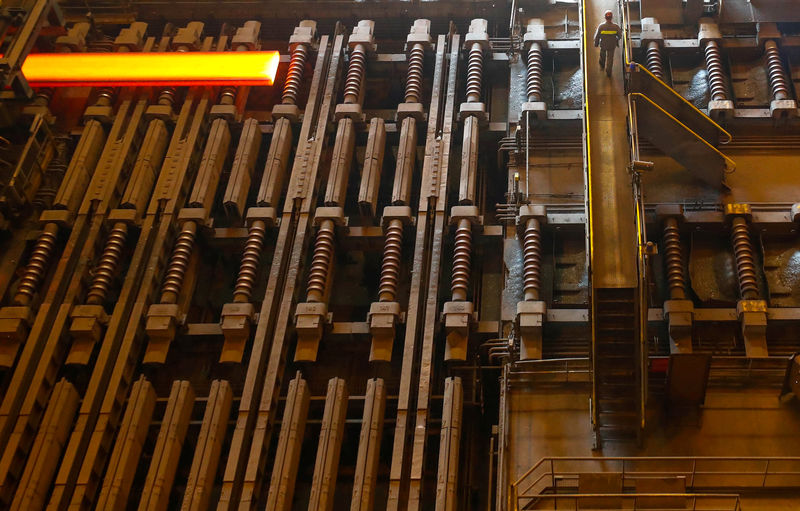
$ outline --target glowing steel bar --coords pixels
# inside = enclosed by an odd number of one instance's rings
[[[120,86],[145,85],[273,85],[280,57],[277,51],[249,51],[245,52],[190,52],[156,53],[86,53],[30,54],[25,60],[22,67],[23,74],[32,86],[94,86],[109,85]]]

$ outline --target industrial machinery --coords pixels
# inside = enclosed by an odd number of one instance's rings
[[[800,0],[406,0],[174,1],[17,0],[0,5],[0,499],[0,510],[308,510],[792,509],[800,498],[800,109]],[[621,29],[611,77],[599,65],[593,36],[607,9]]]

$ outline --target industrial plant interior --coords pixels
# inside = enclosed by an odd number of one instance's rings
[[[0,6],[0,498],[0,510],[514,511],[539,509],[800,510],[800,0],[124,0],[4,0]],[[609,54],[604,69],[595,34]]]

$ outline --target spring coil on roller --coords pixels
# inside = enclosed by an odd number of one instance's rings
[[[48,105],[54,93],[54,89],[47,87],[37,88],[33,103],[40,105]]]
[[[112,105],[115,99],[116,91],[113,87],[102,87],[97,89],[97,94],[96,103],[99,104]]]
[[[482,86],[483,56],[483,49],[479,43],[474,43],[471,48],[469,54],[467,72],[467,102],[480,102]]]
[[[404,99],[406,103],[418,103],[421,99],[422,80],[424,56],[424,47],[419,43],[415,43],[409,52],[408,59],[407,79]]]
[[[171,105],[175,102],[177,94],[177,90],[172,87],[167,87],[162,89],[159,93],[158,100],[159,104],[164,105]]]
[[[245,303],[250,301],[262,250],[263,248],[266,231],[266,227],[263,221],[257,220],[250,227],[242,258],[238,275],[234,290],[234,302],[241,303]]]
[[[292,51],[289,67],[282,95],[282,104],[296,104],[296,102],[305,68],[305,64],[308,50],[307,45],[303,44],[297,44]]]
[[[399,279],[400,268],[402,253],[403,225],[401,220],[394,219],[389,224],[386,231],[382,265],[379,289],[379,300],[383,302],[391,302],[395,301]]]
[[[87,294],[87,303],[91,305],[102,304],[106,299],[108,291],[116,274],[118,266],[127,238],[127,225],[121,222],[117,222],[109,233],[107,241],[100,259],[94,270],[93,275],[92,283]]]
[[[68,144],[66,140],[62,138],[56,140],[55,154],[45,170],[42,182],[31,203],[37,208],[41,210],[49,208],[51,206],[68,167],[67,156],[68,148]]]
[[[161,292],[161,303],[176,303],[178,297],[180,293],[184,277],[187,270],[194,246],[196,233],[196,224],[191,221],[185,222],[177,238],[167,269]]]
[[[722,58],[720,50],[716,41],[707,41],[705,48],[705,53],[707,74],[712,100],[722,101],[728,100],[729,95],[726,78],[723,69]]]
[[[221,104],[225,104],[230,105],[235,103],[237,92],[237,88],[232,86],[226,86],[221,89],[218,102]]]
[[[58,230],[58,226],[53,223],[47,223],[37,240],[27,265],[21,278],[12,302],[16,305],[29,305],[37,291],[38,286],[46,274],[49,261],[55,248]]]
[[[652,40],[648,45],[646,53],[647,69],[660,80],[663,81],[665,76],[662,58],[659,44]]]
[[[683,268],[681,243],[680,232],[677,220],[674,218],[669,218],[665,221],[663,239],[668,286],[670,291],[670,298],[676,300],[685,299],[686,283]]]
[[[535,42],[531,44],[528,52],[527,63],[526,86],[526,92],[528,101],[533,102],[541,101],[542,95],[542,62],[543,56],[540,44]]]
[[[465,301],[467,298],[467,291],[469,286],[471,265],[472,237],[471,225],[468,219],[460,220],[455,233],[455,242],[453,259],[452,280],[451,287],[452,297],[454,301]]]
[[[366,65],[366,51],[364,45],[358,44],[351,50],[348,71],[346,76],[344,92],[344,103],[351,104],[357,103],[359,99]]]
[[[734,218],[732,229],[732,239],[739,283],[740,293],[742,299],[755,299],[758,295],[758,289],[756,273],[755,252],[750,237],[749,228],[745,219],[741,217]]]
[[[537,219],[528,219],[524,234],[523,253],[524,292],[525,300],[538,300],[540,296],[541,254],[542,254],[541,233],[539,222]]]
[[[767,59],[767,71],[774,100],[784,100],[790,98],[788,79],[782,61],[779,50],[775,42],[771,40],[766,42],[765,47],[765,51]]]
[[[325,294],[334,251],[334,227],[332,221],[327,220],[322,222],[318,231],[315,243],[311,266],[309,272],[307,290],[307,300],[310,302],[321,302]]]

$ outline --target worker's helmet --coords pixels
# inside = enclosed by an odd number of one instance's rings
[[[605,19],[610,21],[613,17],[613,14],[611,10],[606,10],[604,14]]]

